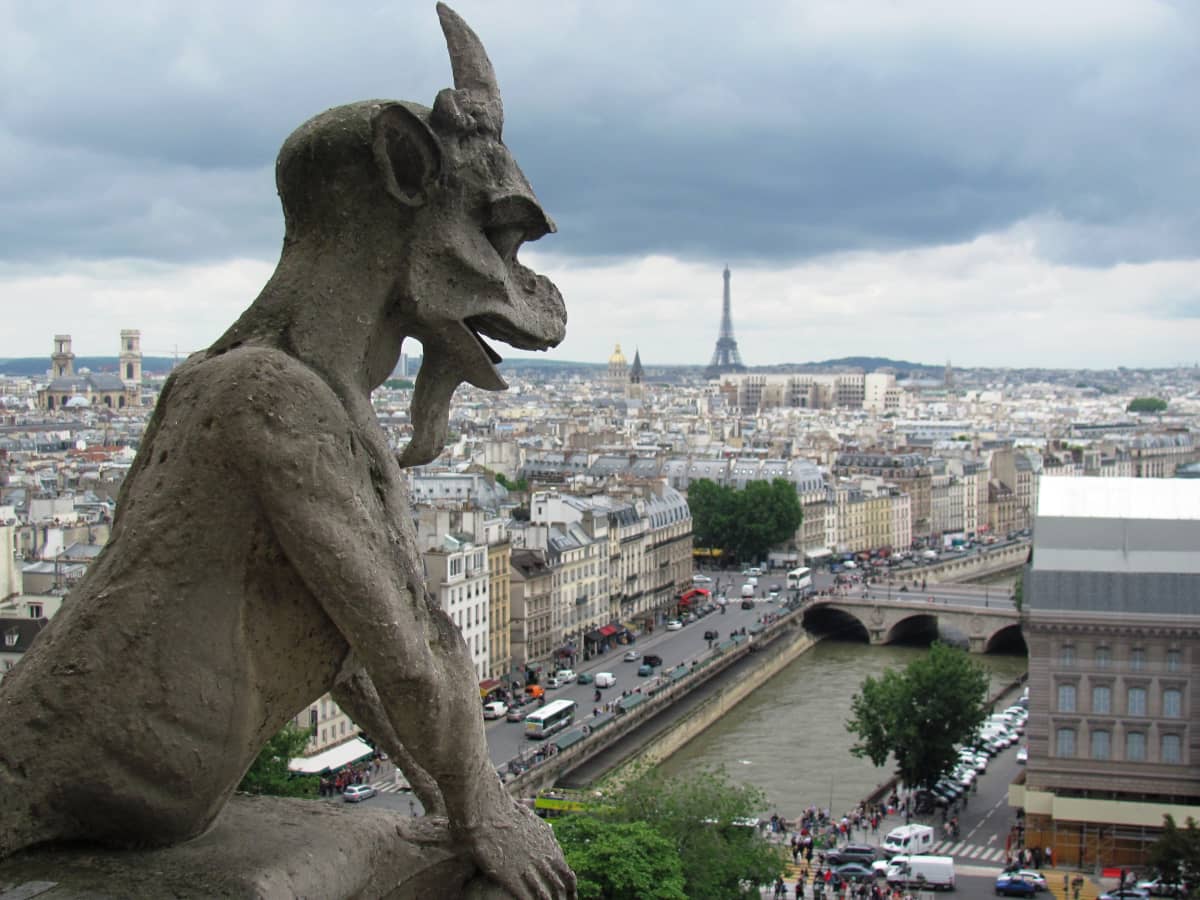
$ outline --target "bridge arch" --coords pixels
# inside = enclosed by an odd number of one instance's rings
[[[828,603],[817,603],[805,609],[802,620],[804,628],[816,636],[823,638],[870,643],[871,635],[867,625],[857,616],[852,613]]]
[[[983,653],[999,653],[1028,652],[1028,647],[1019,623],[1012,623],[999,628],[986,638],[983,649]]]
[[[909,644],[914,643],[929,644],[938,639],[939,631],[939,619],[935,613],[920,611],[900,618],[892,623],[879,642],[885,644],[898,643]]]

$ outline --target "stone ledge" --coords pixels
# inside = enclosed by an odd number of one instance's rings
[[[232,799],[208,833],[183,844],[163,849],[122,851],[79,845],[46,847],[24,851],[0,863],[0,898],[35,898],[39,900],[78,900],[96,898],[128,900],[161,900],[165,898],[239,898],[333,900],[337,898],[404,900],[463,897],[472,900],[508,900],[508,893],[480,875],[472,861],[455,853],[444,820],[415,818],[367,804],[349,804],[239,795]]]

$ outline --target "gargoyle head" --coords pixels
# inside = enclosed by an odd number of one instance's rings
[[[277,160],[277,182],[287,222],[283,257],[272,284],[213,350],[271,332],[293,353],[326,370],[356,366],[367,389],[378,386],[394,368],[404,336],[417,337],[425,351],[412,402],[413,439],[400,456],[401,466],[418,465],[436,458],[445,443],[452,392],[464,381],[491,391],[508,387],[494,367],[501,359],[484,339],[497,339],[517,348],[543,350],[558,344],[565,335],[566,311],[557,287],[517,261],[519,246],[556,230],[502,139],[503,107],[493,69],[479,39],[457,14],[440,2],[437,9],[452,64],[454,88],[440,91],[431,109],[407,102],[369,101],[330,109],[301,126],[286,141]]]

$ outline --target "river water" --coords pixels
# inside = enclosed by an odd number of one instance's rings
[[[766,792],[769,809],[791,819],[807,806],[828,806],[837,814],[852,808],[891,775],[891,768],[875,768],[869,760],[857,758],[848,752],[855,739],[844,727],[850,712],[851,700],[866,676],[880,676],[887,668],[902,668],[925,648],[894,645],[880,646],[824,640],[759,688],[716,723],[660,765],[667,775],[680,776],[697,767],[723,767],[733,781],[756,786]],[[991,673],[993,692],[1026,670],[1026,656],[971,656]]]

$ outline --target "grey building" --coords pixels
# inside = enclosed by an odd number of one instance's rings
[[[1060,478],[1041,481],[1031,561],[1024,575],[1024,629],[1029,650],[1029,755],[1025,783],[1014,785],[1009,800],[1025,810],[1025,846],[1054,847],[1057,862],[1085,867],[1142,864],[1168,812],[1180,823],[1200,815],[1200,712],[1195,695],[1200,642],[1200,483],[1181,480],[1122,478]]]

